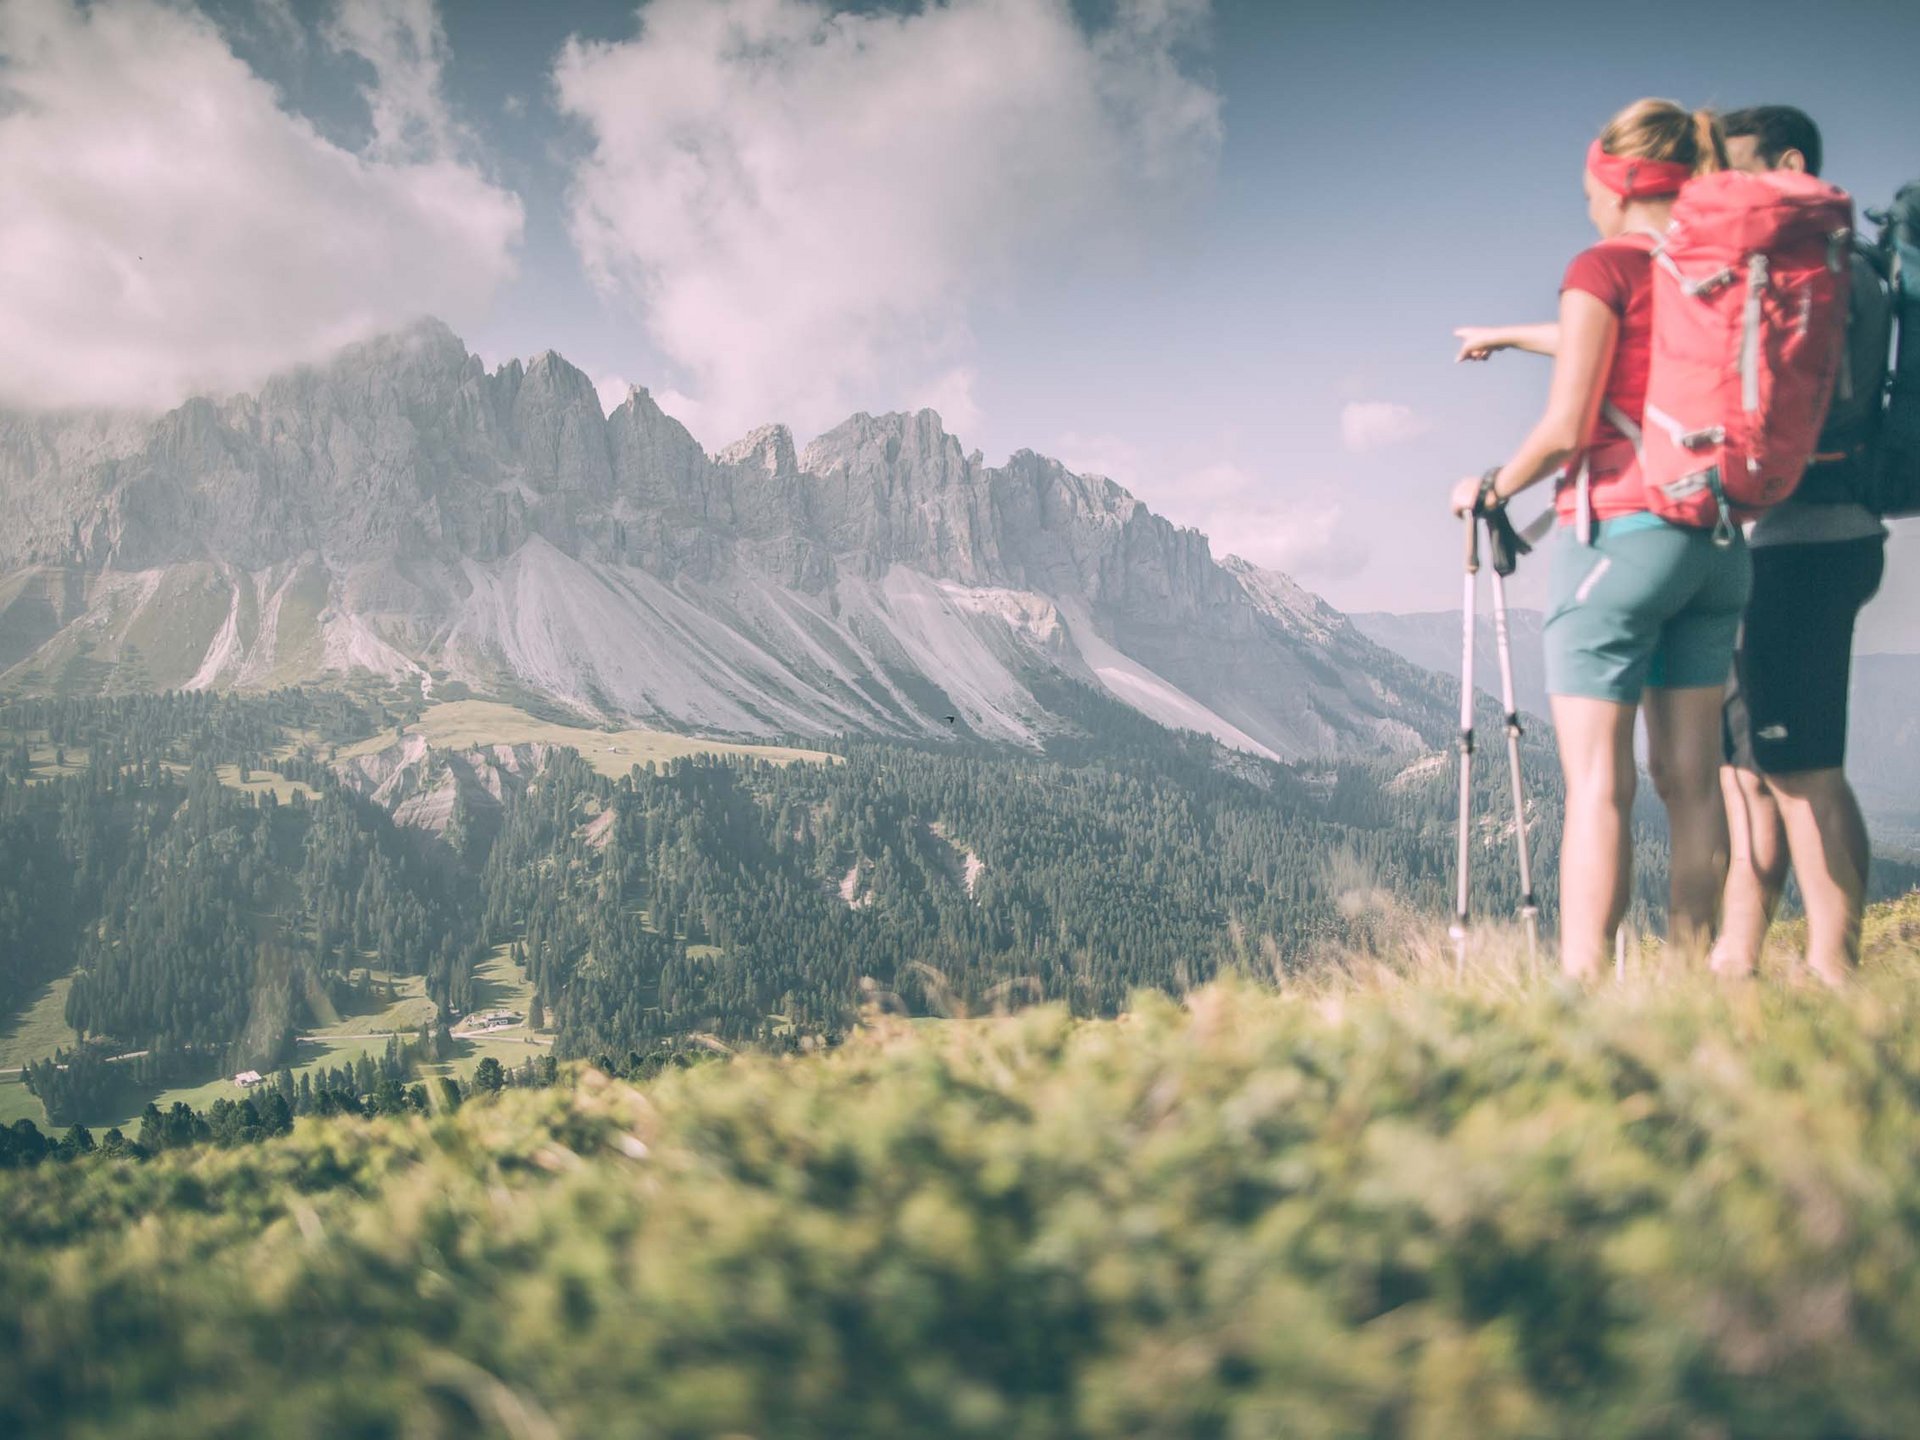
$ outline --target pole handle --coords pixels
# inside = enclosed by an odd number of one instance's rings
[[[1469,575],[1477,574],[1480,567],[1479,548],[1479,516],[1470,511],[1465,518],[1465,568]]]

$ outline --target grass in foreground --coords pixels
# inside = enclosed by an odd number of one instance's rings
[[[70,1163],[0,1177],[0,1432],[102,1435],[687,1436],[1901,1436],[1920,1405],[1920,898],[1877,915],[1870,971],[1839,997],[1788,976],[1736,987],[1643,965],[1623,984],[1580,995],[1494,960],[1456,984],[1444,960],[1355,961],[1343,977],[1276,992],[1228,981],[1175,1002],[1147,995],[1119,1022],[1076,1023],[1054,1008],[962,1026],[878,1022],[830,1056],[743,1059],[669,1074],[643,1091],[588,1071],[570,1088],[508,1094],[428,1118],[301,1122],[291,1137],[256,1147],[168,1154],[147,1164]]]

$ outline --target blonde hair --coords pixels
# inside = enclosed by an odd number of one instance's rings
[[[1631,103],[1612,118],[1600,133],[1600,145],[1607,154],[1623,158],[1656,160],[1689,166],[1695,176],[1729,168],[1723,131],[1714,113],[1704,109],[1690,112],[1671,100],[1648,98]]]

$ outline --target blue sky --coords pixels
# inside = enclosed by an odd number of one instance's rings
[[[1874,204],[1920,172],[1920,108],[1912,83],[1920,4],[1374,3],[1306,6],[1233,0],[1120,0],[1066,11],[1042,0],[858,7],[870,27],[837,60],[820,59],[820,8],[798,0],[714,2],[777,58],[758,68],[714,51],[692,13],[592,0],[531,4],[412,0],[205,0],[208,31],[332,149],[360,160],[367,192],[315,217],[376,212],[398,185],[455,184],[454,199],[381,217],[388,293],[341,320],[324,285],[276,330],[313,348],[427,297],[489,362],[555,348],[609,387],[646,384],[713,449],[756,420],[786,420],[804,439],[846,411],[933,403],[992,462],[1023,446],[1113,474],[1167,515],[1208,529],[1216,548],[1285,567],[1347,609],[1445,608],[1458,592],[1445,486],[1510,449],[1545,391],[1542,362],[1452,365],[1452,326],[1547,315],[1564,262],[1588,240],[1577,173],[1584,144],[1614,109],[1645,93],[1726,106],[1778,99],[1805,106],[1826,130],[1830,177]],[[791,158],[795,193],[767,200],[747,181],[659,188],[678,136],[737,156]],[[1900,536],[1888,592],[1869,617],[1866,648],[1920,648],[1919,537]],[[136,60],[95,58],[67,0],[13,0],[101,74]],[[0,26],[0,52],[17,73],[48,54]],[[276,353],[265,341],[208,372],[233,377]],[[163,33],[144,0],[101,0]],[[720,221],[679,211],[732,205]],[[51,226],[80,212],[48,201]],[[234,80],[212,64],[209,94]],[[0,179],[9,153],[0,105]]]

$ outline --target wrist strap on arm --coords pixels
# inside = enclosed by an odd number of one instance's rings
[[[1494,466],[1485,471],[1481,478],[1475,504],[1475,512],[1480,515],[1487,516],[1500,509],[1504,503],[1497,495],[1497,481],[1501,466]]]
[[[1507,514],[1505,503],[1497,494],[1497,481],[1501,467],[1496,466],[1483,473],[1475,506],[1476,512],[1483,519],[1487,529],[1491,563],[1496,573],[1503,577],[1512,575],[1517,567],[1518,558],[1530,552],[1532,546],[1514,528]]]

